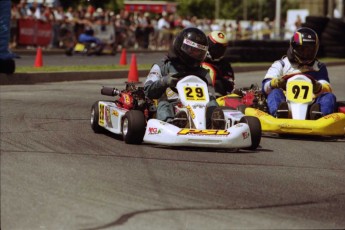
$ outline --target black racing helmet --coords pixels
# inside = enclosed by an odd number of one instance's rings
[[[317,33],[313,30],[309,28],[305,27],[301,27],[295,31],[290,41],[290,46],[288,51],[288,55],[289,59],[301,65],[306,65],[311,63],[315,60],[319,47],[319,41]]]
[[[205,59],[208,49],[208,44],[207,37],[204,32],[199,29],[195,27],[189,27],[182,30],[176,37],[173,44],[173,49],[178,59],[186,65],[194,67],[200,66],[201,62]]]
[[[208,56],[211,60],[216,61],[220,59],[224,56],[228,43],[228,41],[224,32],[220,31],[214,31],[210,33],[207,35],[209,47],[208,50]]]

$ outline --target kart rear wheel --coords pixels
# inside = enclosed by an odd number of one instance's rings
[[[95,133],[101,133],[105,130],[99,125],[99,101],[98,101],[94,103],[91,109],[91,117],[90,121],[91,123],[91,127]]]
[[[144,134],[145,136],[146,126],[146,120],[144,115],[142,111],[136,110],[131,110],[127,112],[126,113],[122,120],[122,125],[121,129],[122,129],[123,140],[128,144],[141,144],[143,140]]]
[[[262,132],[260,120],[256,117],[252,116],[244,116],[240,119],[240,123],[245,123],[249,125],[251,139],[252,145],[249,147],[243,149],[253,150],[257,149],[257,148],[259,145],[261,140]]]

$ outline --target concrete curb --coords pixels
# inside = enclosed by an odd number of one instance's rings
[[[11,75],[0,74],[0,85],[10,85],[27,84],[46,83],[51,82],[74,81],[105,79],[128,78],[128,71],[103,71],[101,72],[62,72],[40,73],[15,73]],[[138,70],[138,76],[144,76],[147,74],[148,70]]]
[[[70,81],[95,80],[108,79],[122,79],[128,78],[128,70],[121,70],[119,71],[113,71],[91,72],[68,72],[30,73],[15,73],[11,75],[0,74],[0,85],[21,85],[41,83],[55,82]],[[263,66],[235,66],[233,67],[235,74],[242,72],[262,71],[267,70],[269,66],[261,65]],[[345,61],[343,62],[333,62],[325,63],[329,66],[334,66],[345,65]],[[149,70],[138,70],[139,77],[145,77]]]
[[[50,82],[73,81],[89,80],[106,79],[117,79],[124,78],[122,79],[128,78],[128,70],[121,70],[119,71],[112,71],[90,72],[65,72],[33,73],[15,73],[11,75],[0,74],[0,85],[9,85],[28,84],[45,83]],[[242,72],[246,72],[264,70],[268,68],[265,66],[250,66],[246,67],[234,67],[235,73]],[[139,77],[145,77],[148,73],[149,70],[138,70]]]

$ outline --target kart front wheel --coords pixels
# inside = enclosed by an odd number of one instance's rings
[[[262,132],[260,120],[256,117],[252,116],[244,116],[240,119],[240,123],[245,123],[249,125],[251,139],[252,145],[249,147],[243,149],[253,150],[257,149],[257,148],[259,145],[261,140]]]
[[[91,123],[91,127],[95,133],[102,133],[104,131],[102,127],[99,124],[99,103],[98,101],[94,103],[91,109],[91,117],[90,121]]]
[[[140,144],[142,143],[146,128],[146,120],[144,115],[142,111],[136,110],[129,110],[124,116],[122,122],[122,133],[125,143],[130,144]]]

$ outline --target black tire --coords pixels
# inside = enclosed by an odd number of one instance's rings
[[[73,49],[75,48],[72,47],[70,48],[69,48],[65,50],[65,54],[68,56],[72,56],[73,54]]]
[[[13,74],[15,71],[15,61],[12,59],[0,59],[0,73],[11,74]]]
[[[345,107],[345,101],[338,101],[336,104],[336,108],[335,112],[339,112],[339,108],[341,107]]]
[[[99,125],[99,100],[92,105],[91,112],[91,120],[90,118],[91,127],[95,133],[100,133],[104,132],[104,128]]]
[[[250,134],[252,145],[249,147],[243,149],[253,150],[257,149],[257,148],[259,145],[261,140],[262,132],[260,120],[256,117],[252,116],[244,116],[240,119],[240,123],[244,123],[248,124],[250,130]]]
[[[237,110],[243,113],[244,115],[245,113],[245,111],[248,106],[241,104],[243,105],[238,105],[237,108]]]
[[[143,140],[144,134],[145,136],[146,126],[146,120],[144,115],[142,111],[136,110],[129,110],[124,116],[122,120],[121,128],[123,137],[123,140],[128,144],[141,144]]]

